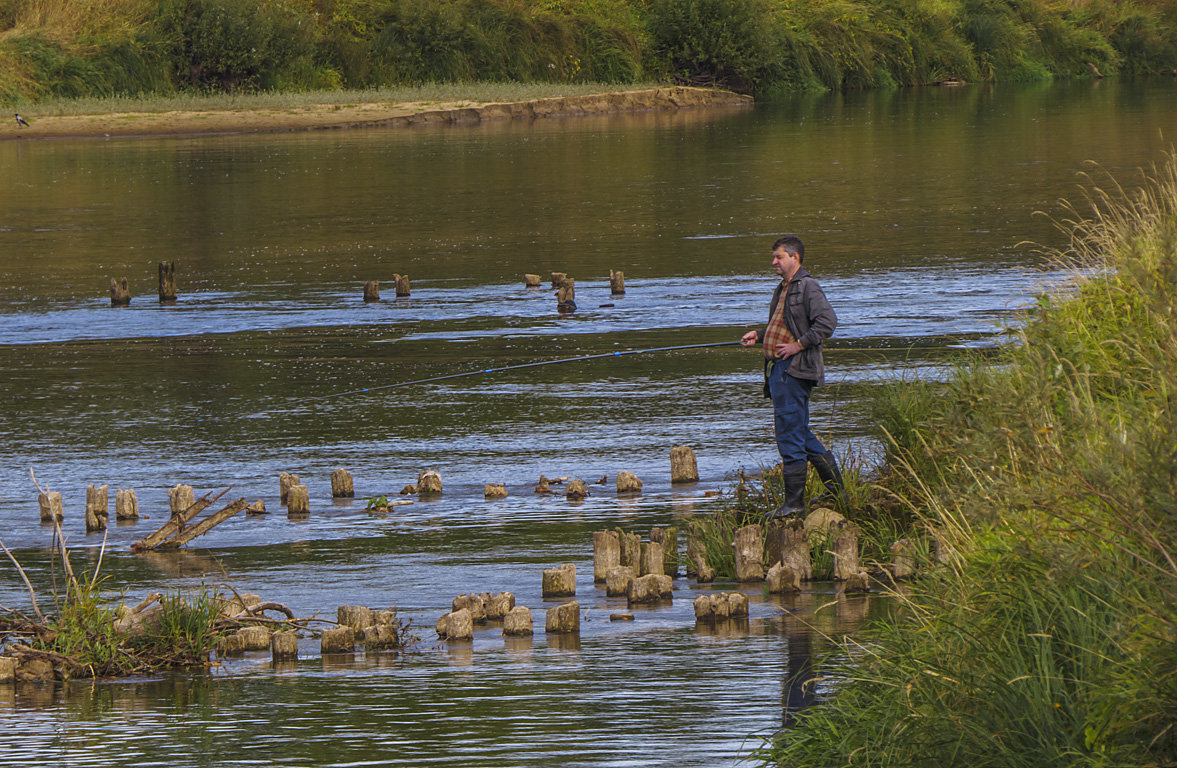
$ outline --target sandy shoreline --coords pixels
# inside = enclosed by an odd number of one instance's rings
[[[417,124],[475,123],[492,120],[553,117],[706,107],[751,105],[752,98],[727,91],[684,87],[666,87],[650,89],[505,103],[468,101],[335,104],[317,104],[280,109],[139,112],[31,117],[29,127],[19,128],[14,118],[2,122],[0,140],[256,133],[330,129],[405,126]]]

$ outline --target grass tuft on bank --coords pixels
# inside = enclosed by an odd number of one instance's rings
[[[1117,74],[1169,74],[1177,69],[1177,0],[790,0],[278,0],[0,0],[0,102],[11,104],[44,100],[155,94],[362,90],[436,82],[632,84],[644,81],[714,84],[763,97],[788,91],[891,87],[954,80],[1018,81]]]
[[[939,531],[955,552],[949,563],[931,570],[899,599],[903,609],[838,651],[826,673],[839,682],[823,703],[807,712],[763,751],[767,763],[793,767],[842,765],[913,766],[1177,766],[1177,424],[1177,158],[1172,156],[1134,191],[1107,180],[1063,221],[1071,245],[1051,255],[1077,273],[1073,291],[1041,297],[1014,343],[997,358],[964,363],[948,383],[904,384],[881,404],[887,470],[879,483],[907,506],[919,525]]]

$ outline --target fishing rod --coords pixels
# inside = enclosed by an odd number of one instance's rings
[[[304,402],[316,401],[366,393],[398,387],[429,383],[465,377],[559,364],[658,352],[740,345],[740,340],[628,350],[541,361],[468,371],[365,388],[300,399]]]

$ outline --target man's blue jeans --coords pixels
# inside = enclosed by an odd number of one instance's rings
[[[774,362],[769,375],[769,389],[774,410],[774,428],[777,445],[786,473],[805,471],[809,455],[826,454],[826,449],[809,428],[809,404],[810,392],[817,382],[793,377],[786,374],[791,358]]]

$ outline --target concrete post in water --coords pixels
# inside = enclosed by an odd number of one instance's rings
[[[159,303],[175,302],[177,297],[176,283],[175,278],[175,261],[169,263],[165,262],[159,262],[158,271],[159,280],[158,284]]]
[[[664,529],[656,527],[650,529],[650,541],[662,543],[663,553],[663,573],[673,576],[677,576],[679,562],[677,529],[674,525]]]
[[[688,573],[693,572],[698,583],[709,583],[714,580],[715,574],[714,569],[706,560],[698,544],[695,540],[691,540],[688,544],[687,557],[688,567]]]
[[[410,295],[410,284],[408,275],[394,274],[395,286],[395,293],[397,297],[406,297]]]
[[[610,270],[610,287],[612,295],[622,295],[625,293],[624,278],[624,273],[618,269],[618,271]]]
[[[888,569],[894,579],[898,580],[910,578],[916,574],[915,544],[907,537],[896,541],[890,548],[894,560]]]
[[[562,597],[575,595],[576,587],[575,582],[576,568],[574,563],[567,563],[559,567],[543,570],[542,579],[542,597]]]
[[[635,533],[627,533],[618,529],[620,544],[620,565],[632,567],[636,573],[639,566],[641,543],[641,538],[639,534]]]
[[[341,626],[324,630],[321,637],[321,653],[325,654],[338,653],[353,653],[355,648],[355,629],[349,626]]]
[[[289,488],[300,483],[300,479],[298,475],[294,475],[289,473],[283,472],[279,478],[280,504],[286,505],[287,500],[287,496]]]
[[[344,605],[337,608],[337,622],[343,626],[349,626],[356,630],[359,630],[375,624],[374,614],[370,607],[362,606],[350,606]]]
[[[504,617],[503,635],[508,636],[518,636],[531,635],[533,632],[533,624],[531,612],[527,607],[521,606],[514,606]]]
[[[648,574],[636,578],[630,581],[627,596],[627,605],[643,604],[660,602],[662,593],[658,574]]]
[[[288,515],[302,515],[309,514],[309,491],[306,485],[299,484],[291,486],[288,490],[286,506]]]
[[[616,531],[606,531],[594,531],[593,541],[594,582],[599,583],[606,581],[607,575],[610,568],[620,565],[620,539]]]
[[[296,632],[292,631],[280,631],[272,634],[270,638],[270,645],[273,662],[298,660],[298,637]]]
[[[551,288],[559,288],[567,278],[567,274],[563,272],[551,272]]]
[[[354,497],[354,487],[352,475],[346,469],[338,468],[332,472],[331,478],[332,498],[350,498]]]
[[[541,279],[540,275],[534,274],[524,274],[524,285],[528,288],[536,288],[541,287]]]
[[[92,507],[96,515],[104,517],[108,517],[109,492],[109,485],[95,486],[91,484],[87,486],[86,495],[86,504]]]
[[[575,311],[577,307],[575,301],[575,284],[573,280],[569,278],[565,278],[563,282],[559,285],[557,292],[557,307],[558,311],[563,313]]]
[[[485,606],[486,618],[489,620],[503,620],[515,607],[515,595],[510,592],[502,592],[491,596],[483,601]]]
[[[248,626],[238,629],[235,634],[239,637],[245,651],[261,651],[271,648],[271,633],[267,628],[260,626]]]
[[[834,580],[844,580],[860,572],[858,530],[852,523],[841,521],[831,528],[831,534],[833,538]]]
[[[477,593],[469,593],[460,595],[453,600],[451,606],[451,611],[456,612],[461,610],[465,610],[469,613],[472,622],[478,624],[485,623],[488,617],[486,601],[482,595]]]
[[[217,643],[216,650],[218,657],[239,656],[246,650],[243,636],[238,632],[221,637]]]
[[[773,564],[766,574],[767,589],[771,593],[793,593],[800,592],[800,578],[791,568],[778,562]]]
[[[442,493],[442,479],[440,473],[435,470],[425,470],[419,473],[417,484],[417,491],[419,495],[434,495]]]
[[[15,657],[0,657],[0,685],[10,685],[15,681],[16,673],[17,661]]]
[[[63,509],[62,498],[60,492],[53,491],[45,493],[39,493],[38,498],[41,518],[41,522],[51,522],[55,519],[60,522],[63,518]]]
[[[671,469],[671,484],[698,482],[698,474],[696,458],[694,452],[689,446],[681,445],[673,448],[670,453]]]
[[[170,513],[173,518],[181,514],[195,503],[195,498],[192,486],[183,484],[178,484],[169,490],[169,501]]]
[[[545,631],[549,633],[555,633],[578,634],[580,628],[579,605],[575,600],[547,610],[545,620]]]
[[[606,595],[611,597],[624,596],[628,594],[630,582],[634,580],[636,575],[634,569],[629,566],[623,566],[618,565],[612,567],[607,571],[605,585],[606,585]]]
[[[671,576],[664,574],[660,575],[655,575],[656,587],[660,595],[661,599],[666,600],[672,599],[673,591],[673,580]]]
[[[448,641],[473,639],[473,617],[467,608],[447,613],[445,627],[445,636]]]
[[[130,520],[137,519],[139,515],[138,505],[136,492],[132,489],[118,489],[116,492],[116,520]]]
[[[802,581],[811,581],[813,576],[810,546],[803,521],[794,519],[785,521],[780,530],[780,562],[793,570]]]
[[[509,495],[504,483],[491,483],[484,486],[484,499],[498,499],[505,498]]]
[[[245,511],[247,516],[252,515],[266,514],[267,512],[263,499],[258,499],[247,507]]]
[[[363,287],[363,302],[380,302],[380,285],[378,280],[370,280],[365,283]]]
[[[580,500],[586,498],[589,494],[586,486],[583,480],[576,478],[567,483],[566,488],[566,498],[572,500]]]
[[[639,493],[642,489],[642,481],[633,473],[622,469],[616,476],[616,489],[618,493]]]
[[[640,549],[638,573],[639,576],[663,574],[664,561],[662,544],[658,542],[640,542]]]
[[[763,545],[762,530],[759,524],[741,527],[735,533],[734,546],[735,562],[735,574],[737,581],[744,582],[763,581],[765,576],[763,561]]]
[[[91,503],[87,503],[85,509],[85,523],[87,533],[104,530],[107,526],[107,516],[103,515],[98,515]]]
[[[127,277],[123,277],[119,279],[111,278],[110,283],[111,307],[129,306],[132,297],[129,288],[129,282]]]
[[[862,593],[869,592],[870,588],[870,577],[864,570],[851,574],[844,580],[843,593]]]

